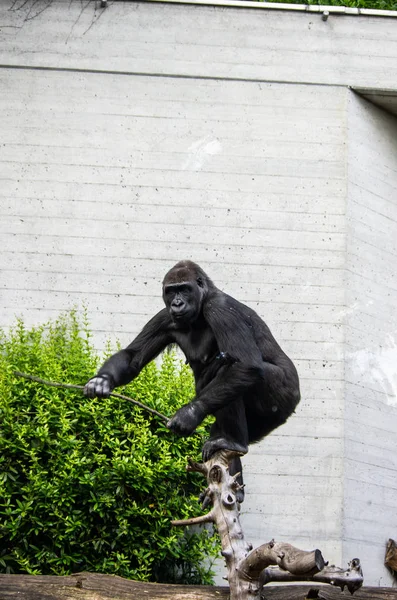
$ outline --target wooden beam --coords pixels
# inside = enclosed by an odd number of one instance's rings
[[[8,575],[0,574],[0,600],[142,600],[146,598],[150,600],[227,600],[229,596],[229,587],[172,585],[138,582],[124,579],[120,577],[95,573],[80,573],[68,576],[52,576]],[[304,600],[311,598],[322,600],[339,600],[350,595],[343,595],[339,589],[326,585],[317,585],[312,582],[307,585],[300,585],[266,586],[264,593],[265,600]],[[375,588],[363,587],[354,594],[354,600],[397,600],[397,589],[389,588]]]

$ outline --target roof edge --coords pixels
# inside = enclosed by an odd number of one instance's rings
[[[246,8],[264,10],[272,10],[314,13],[328,16],[332,14],[337,15],[372,17],[397,18],[397,11],[370,9],[365,9],[343,6],[296,4],[272,2],[266,2],[247,0],[143,0],[147,2],[193,5],[216,6],[234,8]]]

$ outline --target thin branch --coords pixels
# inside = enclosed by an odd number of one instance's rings
[[[18,5],[18,0],[14,0],[14,1],[10,8],[9,7],[9,11],[17,11],[22,9],[28,4],[30,0],[25,0],[21,5],[16,7],[17,3]]]
[[[188,458],[188,463],[187,468],[186,466],[187,471],[197,472],[201,473],[206,476],[207,474],[207,467],[204,463],[200,463],[192,460],[193,459]]]
[[[96,14],[96,9],[97,11],[96,4],[95,2],[95,6],[94,15],[92,19],[92,21],[88,28],[84,31],[82,35],[86,35],[90,29],[94,26],[92,25],[96,24],[105,12],[105,7],[104,6],[98,16]],[[106,8],[108,8],[114,3],[109,3],[109,4]]]
[[[88,1],[84,7],[83,6],[77,18],[73,24],[68,35],[66,39],[65,44],[67,44],[74,30],[83,14],[86,9],[90,4],[91,0],[88,0]]]
[[[36,18],[51,6],[52,2],[52,0],[47,0],[47,4],[40,9],[38,9],[36,13],[31,16],[33,9],[40,1],[41,0],[35,0],[29,10],[28,14],[25,18],[25,22],[32,20]]]
[[[197,517],[193,517],[189,519],[183,520],[174,520],[170,522],[174,526],[186,526],[198,524],[211,523],[215,523],[215,513],[212,509],[209,513]]]
[[[62,388],[84,390],[84,386],[80,385],[62,383],[58,382],[54,382],[42,379],[38,377],[18,371],[14,371],[14,375],[45,385],[53,387],[58,387]],[[120,399],[125,400],[161,418],[164,422],[168,422],[169,418],[157,411],[136,400],[124,395],[112,392],[110,396]]]

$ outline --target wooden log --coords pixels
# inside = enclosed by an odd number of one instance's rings
[[[145,599],[152,600],[229,600],[229,587],[172,585],[138,582],[124,579],[120,577],[95,573],[79,573],[68,576],[52,576],[10,575],[0,574],[0,600],[141,600]],[[263,600],[306,600],[310,598],[321,600],[340,600],[346,596],[337,588],[326,585],[317,585],[312,582],[307,585],[301,585],[265,586]],[[354,600],[397,600],[397,589],[389,588],[377,588],[363,587],[355,593]]]
[[[317,583],[326,583],[340,587],[343,592],[346,587],[351,594],[358,590],[363,584],[363,576],[359,559],[353,559],[349,564],[347,569],[343,569],[334,565],[329,566],[324,564],[322,569],[316,571],[311,575],[302,571],[299,573],[285,570],[285,566],[280,565],[278,568],[265,568],[260,575],[260,581],[263,586],[273,582],[310,581]]]
[[[61,577],[51,576],[0,575],[0,600],[129,600],[140,600],[145,598],[159,600],[209,600],[222,599],[226,600],[227,596],[217,593],[217,589],[208,586],[184,586],[137,582],[120,578],[122,577],[93,573],[80,573]]]
[[[241,574],[251,579],[255,578],[258,579],[262,571],[270,565],[277,565],[285,571],[298,576],[300,575],[310,577],[324,568],[325,562],[321,553],[318,549],[311,551],[304,551],[296,548],[288,543],[278,543],[273,540],[271,542],[264,544],[252,551],[242,563],[240,567]]]

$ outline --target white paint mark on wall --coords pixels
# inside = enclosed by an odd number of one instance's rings
[[[188,148],[188,156],[183,165],[183,170],[188,170],[199,171],[208,160],[210,157],[220,153],[222,149],[220,142],[216,139],[213,139],[209,136],[206,137],[195,142]]]
[[[353,369],[361,379],[364,375],[371,380],[380,384],[387,395],[387,404],[390,406],[397,406],[397,345],[395,337],[391,334],[388,334],[383,345],[372,348],[364,349],[350,353],[349,357],[352,362]]]
[[[340,316],[341,318],[354,314],[354,313],[369,307],[374,304],[373,300],[369,300],[365,302],[360,301],[356,301],[349,306],[340,311]]]

